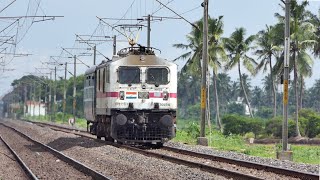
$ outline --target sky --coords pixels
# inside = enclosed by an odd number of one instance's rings
[[[16,47],[16,53],[27,53],[32,55],[12,59],[7,56],[5,60],[6,63],[11,62],[4,69],[12,69],[14,71],[4,71],[0,72],[0,96],[6,93],[11,89],[10,85],[14,79],[18,79],[25,75],[31,74],[40,75],[39,70],[43,73],[48,73],[53,66],[43,65],[42,62],[54,62],[50,56],[59,56],[54,58],[61,63],[73,61],[69,57],[74,54],[78,55],[82,52],[91,52],[90,50],[78,49],[69,49],[70,55],[61,48],[90,48],[85,43],[74,42],[76,38],[75,34],[87,35],[108,36],[120,34],[104,24],[99,23],[97,17],[110,18],[135,19],[152,13],[154,16],[171,17],[176,15],[164,7],[159,10],[159,3],[155,0],[72,0],[65,1],[61,0],[47,1],[49,0],[32,0],[26,1],[18,0],[1,12],[1,9],[14,0],[0,0],[0,17],[34,15],[37,9],[37,15],[44,15],[65,16],[51,20],[33,23],[29,29],[32,20],[20,21],[18,35],[18,39],[22,39]],[[267,25],[271,25],[277,22],[274,13],[278,12],[284,14],[279,4],[281,4],[281,0],[209,0],[209,15],[215,17],[223,15],[224,27],[224,37],[228,37],[236,28],[243,27],[247,29],[247,35],[255,34]],[[192,28],[190,24],[180,19],[165,19],[161,21],[156,20],[151,23],[151,46],[155,47],[161,50],[160,56],[169,60],[173,60],[185,51],[172,47],[173,44],[180,43],[186,43],[186,35],[190,32]],[[161,0],[164,4],[169,2],[168,6],[189,21],[194,22],[202,18],[203,14],[203,10],[201,6],[202,0]],[[311,87],[315,81],[320,77],[320,60],[315,58],[314,71],[312,78],[306,79],[306,86]],[[98,51],[111,59],[112,54],[112,42],[107,42],[97,46]],[[314,13],[317,13],[320,6],[320,1],[309,1],[308,9]],[[262,86],[261,79],[264,77],[259,73],[256,77],[251,77],[252,86]],[[138,43],[146,46],[146,28],[143,28],[139,35]],[[83,56],[78,58],[90,67],[93,62],[93,57]],[[82,64],[77,64],[77,74],[83,74],[87,67]],[[12,21],[0,19],[0,30],[9,25]],[[239,78],[235,69],[228,72],[234,82]],[[118,50],[129,45],[124,42],[118,42]],[[57,76],[63,76],[62,66],[57,68],[59,69]],[[97,62],[101,62],[105,58],[100,55],[97,58]],[[137,23],[133,20],[127,21],[120,21],[120,23]],[[109,23],[114,24],[116,20],[104,20]],[[117,40],[125,40],[124,36],[118,36]],[[9,34],[16,34],[14,27]],[[73,72],[73,67],[69,65],[68,70]],[[176,63],[181,67],[184,63],[180,62]],[[5,32],[0,32],[0,37]]]

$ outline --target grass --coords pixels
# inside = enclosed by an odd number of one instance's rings
[[[238,152],[239,153],[243,153],[248,155],[261,157],[268,158],[276,158],[277,144],[260,145],[262,144],[250,144],[246,143],[245,138],[239,135],[235,135],[225,136],[219,132],[213,129],[210,133],[207,129],[206,135],[209,141],[209,146],[217,150]],[[320,146],[300,145],[291,145],[291,149],[293,152],[293,162],[312,164],[316,164],[316,165],[320,164]],[[193,145],[197,144],[196,143],[196,138],[193,134],[187,133],[191,131],[184,121],[183,124],[183,129],[178,123],[178,128],[176,136],[172,141],[185,143]]]
[[[63,118],[63,114],[62,113],[58,113],[56,116],[56,118],[52,121],[49,120],[49,117],[41,116],[29,116],[25,118],[32,121],[50,122],[53,122],[57,124],[60,124],[69,125],[68,120],[70,117],[74,117],[70,114],[67,114],[65,118]],[[76,118],[75,127],[78,128],[86,128],[87,126],[87,121],[85,119],[81,118]]]

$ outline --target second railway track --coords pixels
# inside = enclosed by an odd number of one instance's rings
[[[133,151],[144,155],[163,159],[172,162],[185,165],[191,167],[200,168],[201,170],[213,173],[220,174],[227,177],[237,177],[237,179],[274,179],[270,177],[274,177],[276,179],[289,179],[293,178],[300,179],[319,179],[319,176],[315,174],[301,172],[267,165],[255,163],[233,159],[217,156],[209,155],[181,149],[165,146],[159,150],[144,150],[139,148],[113,143],[108,142],[108,144]],[[68,133],[73,133],[80,136],[88,138],[95,139],[95,137],[91,135],[86,133],[86,131],[79,130],[72,128],[61,127],[61,126],[51,124],[35,122],[38,125],[52,128],[54,130],[62,131]],[[191,160],[190,161],[190,157],[196,158]],[[219,165],[217,162],[223,163]]]
[[[1,136],[6,143],[10,149],[14,150],[15,153],[22,165],[24,169],[28,169],[26,171],[30,179],[111,179],[93,170],[73,159],[68,157],[54,149],[33,139],[32,138],[13,128],[0,123]]]

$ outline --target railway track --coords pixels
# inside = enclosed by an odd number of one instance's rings
[[[236,167],[243,167],[250,169],[254,169],[261,172],[265,172],[277,174],[281,176],[303,179],[314,180],[319,179],[319,175],[308,173],[296,171],[289,169],[282,168],[256,163],[238,160],[224,157],[204,154],[172,147],[165,146],[160,149],[165,151],[172,152],[170,153],[165,152],[161,153],[156,150],[151,150],[143,149],[135,147],[97,140],[97,141],[106,143],[120,148],[124,148],[144,155],[163,159],[174,163],[181,164],[191,167],[200,168],[201,170],[222,175],[228,177],[240,179],[263,179],[265,178],[249,175],[251,173],[245,173],[238,171]],[[80,136],[92,139],[95,139],[95,136],[89,135],[86,131],[63,127],[56,125],[38,122],[30,122],[45,127],[50,127],[51,129],[68,133],[73,133]],[[194,160],[191,161],[186,159],[180,156],[183,155],[202,159],[202,160],[226,163],[234,166],[238,166],[230,169],[226,168],[221,168],[215,167],[211,165],[207,165],[200,160],[199,162],[194,162]],[[171,154],[176,153],[175,155]]]
[[[255,169],[278,174],[285,175],[290,177],[308,180],[318,180],[319,176],[314,174],[301,172],[283,168],[262,164],[233,159],[219,156],[215,156],[186,150],[171,147],[165,146],[161,149],[168,151],[174,152],[180,154],[191,156],[208,160],[221,162],[235,165],[243,167]]]
[[[2,137],[0,134],[0,141],[3,142],[3,143],[10,152],[14,157],[17,162],[23,170],[27,177],[29,177],[29,179],[34,179],[34,180],[38,179],[29,168],[26,164],[18,155],[10,146]]]
[[[16,129],[6,125],[0,122],[1,136],[2,140],[14,155],[30,179],[59,179],[63,178],[80,179],[97,179],[101,180],[110,179],[110,178],[99,173],[95,171],[83,164],[71,158],[48,146],[33,139],[32,138]],[[4,139],[6,139],[12,140],[10,141]]]

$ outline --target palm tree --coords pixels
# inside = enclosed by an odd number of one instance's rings
[[[231,77],[227,75],[229,74],[223,73],[219,73],[217,77],[217,89],[219,96],[219,100],[220,104],[219,105],[222,110],[222,112],[226,112],[226,106],[231,100],[233,96],[232,94],[231,81]]]
[[[240,92],[241,90],[239,86],[239,83],[236,81],[232,81],[231,85],[230,86],[231,90],[230,91],[230,95],[228,103],[229,101],[230,103],[230,99],[232,101],[236,101],[239,96],[240,96]]]
[[[273,117],[276,117],[277,108],[276,97],[276,88],[274,82],[274,76],[272,72],[272,67],[273,69],[272,62],[272,58],[273,56],[277,57],[280,50],[281,50],[280,46],[276,45],[277,36],[278,36],[276,29],[272,26],[266,26],[266,30],[263,30],[258,33],[257,44],[259,48],[259,49],[255,51],[255,54],[258,55],[258,59],[262,59],[260,63],[257,67],[257,71],[261,70],[263,67],[263,72],[264,72],[269,68],[271,78],[270,85],[272,93],[273,99],[272,98],[273,104]]]
[[[301,136],[298,124],[298,112],[301,107],[303,92],[303,86],[301,86],[300,94],[300,98],[299,100],[298,85],[298,75],[301,79],[301,84],[305,84],[302,82],[304,81],[303,77],[310,76],[312,68],[313,62],[311,56],[307,52],[308,49],[315,45],[315,39],[315,28],[308,18],[310,12],[305,9],[309,5],[308,1],[303,1],[300,5],[295,1],[291,1],[290,12],[291,20],[290,25],[291,39],[292,39],[290,47],[291,57],[290,62],[290,66],[292,63],[292,68],[294,72],[294,80],[295,102],[296,109],[295,112],[295,137],[300,137]],[[284,24],[284,17],[276,13],[275,16],[279,19],[282,24]]]
[[[310,93],[312,96],[312,97],[309,102],[315,110],[315,111],[319,112],[320,110],[320,95],[319,97],[320,91],[320,79],[318,79],[313,86],[314,87],[311,87],[309,91],[310,91]],[[318,96],[314,96],[315,94]]]
[[[226,59],[226,55],[224,50],[224,46],[222,44],[220,39],[223,32],[223,28],[222,15],[218,19],[208,18],[208,36],[209,42],[208,46],[209,62],[213,69],[213,77],[215,96],[215,100],[217,119],[217,128],[221,130],[221,122],[219,112],[219,102],[216,85],[216,78],[217,70],[220,66],[220,60]],[[201,72],[201,65],[200,61],[202,57],[202,48],[203,40],[202,35],[203,22],[204,21],[200,20],[195,23],[197,28],[193,27],[191,33],[187,35],[188,44],[174,44],[173,46],[180,49],[184,49],[189,51],[174,59],[176,60],[182,59],[187,61],[181,71],[190,71],[194,75],[199,76],[199,72]]]
[[[181,97],[185,97],[183,98],[179,98],[179,110],[180,108],[179,114],[181,117],[185,117],[187,114],[187,105],[190,104],[196,104],[198,101],[197,96],[194,95],[199,93],[200,85],[199,77],[193,76],[188,72],[180,72],[178,75],[178,96]],[[187,88],[187,92],[186,90]]]
[[[209,30],[208,28],[209,36],[209,46],[208,50],[209,54],[209,64],[212,68],[213,80],[213,88],[215,95],[215,100],[216,116],[217,128],[222,131],[222,127],[220,118],[220,114],[219,99],[217,87],[217,78],[218,70],[221,66],[220,62],[222,61],[226,61],[227,60],[227,56],[221,38],[222,33],[223,35],[223,27],[222,16],[221,16],[217,19],[211,19],[209,22]]]
[[[247,70],[253,74],[254,74],[257,63],[253,59],[246,55],[247,52],[251,49],[252,49],[251,45],[252,43],[255,39],[255,35],[252,35],[245,39],[246,30],[243,28],[237,28],[231,35],[229,38],[225,38],[224,40],[226,49],[229,53],[229,57],[230,61],[226,64],[226,69],[230,69],[236,66],[238,66],[239,77],[242,90],[243,90],[246,103],[249,109],[250,115],[252,118],[253,116],[248,98],[247,93],[244,86],[241,71],[241,63],[244,65]]]
[[[197,28],[193,27],[191,32],[186,36],[188,43],[189,44],[184,44],[180,43],[178,44],[174,44],[173,47],[180,49],[187,50],[187,52],[174,59],[174,61],[181,60],[179,59],[186,60],[186,64],[182,67],[181,72],[185,72],[188,71],[194,75],[195,75],[199,76],[199,72],[201,72],[201,63],[200,61],[202,57],[202,40],[203,42],[202,34],[203,22],[200,20],[195,23],[195,26],[199,28]]]
[[[316,42],[318,42],[314,44],[313,52],[315,56],[320,58],[320,7],[318,11],[318,16],[311,13],[310,12],[308,13],[310,18],[310,22],[316,27],[317,27],[315,34],[316,34]]]
[[[264,92],[257,86],[256,85],[253,89],[252,94],[252,104],[258,108],[259,110],[261,106],[263,106],[264,101],[263,103],[262,99],[264,99]]]

